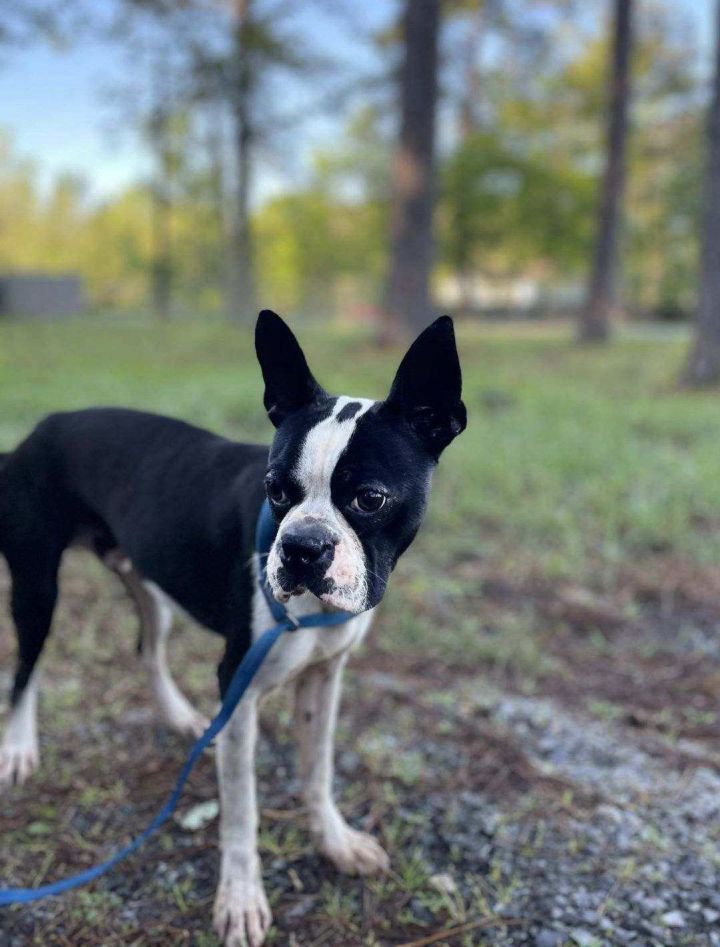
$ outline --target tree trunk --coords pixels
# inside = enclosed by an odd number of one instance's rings
[[[148,127],[148,132],[155,165],[155,179],[151,186],[151,243],[152,247],[151,278],[151,297],[154,314],[158,319],[165,320],[169,319],[172,288],[172,194],[171,167],[168,161],[169,141],[169,113],[166,107],[170,97],[167,82],[167,64],[161,55],[154,64],[151,76],[151,91],[153,98],[153,107]]]
[[[487,31],[487,6],[485,0],[474,0],[475,4],[472,13],[472,19],[462,54],[463,66],[463,86],[459,112],[459,138],[464,141],[480,129],[482,79],[479,58],[486,39]]]
[[[707,132],[708,154],[704,186],[699,296],[695,339],[683,377],[684,384],[697,386],[720,383],[720,0],[718,0],[716,12],[716,51],[712,98],[708,118]]]
[[[170,308],[172,273],[170,228],[171,224],[171,204],[167,191],[167,182],[157,180],[152,188],[151,204],[152,210],[152,241],[153,247],[152,258],[152,298],[153,310],[157,318],[164,321],[169,318]]]
[[[621,223],[623,198],[625,186],[625,161],[630,91],[630,63],[633,46],[633,0],[615,0],[613,53],[609,79],[609,105],[607,131],[606,163],[597,223],[597,233],[587,302],[581,315],[579,327],[579,339],[584,342],[603,342],[610,335],[610,317],[615,302],[618,255],[618,234]]]
[[[427,325],[433,315],[430,294],[430,279],[435,253],[433,233],[433,212],[435,200],[435,122],[438,80],[438,47],[440,0],[406,0],[404,19],[405,58],[401,76],[401,126],[399,143],[393,163],[389,274],[386,286],[384,311],[386,339],[415,332]]]
[[[233,321],[250,322],[257,314],[257,305],[252,234],[250,222],[250,201],[252,170],[252,150],[255,138],[252,122],[252,90],[253,79],[249,53],[250,14],[249,9],[251,0],[234,0],[234,46],[231,72],[235,154],[235,187],[234,204],[230,224],[227,293],[226,305],[228,318]]]

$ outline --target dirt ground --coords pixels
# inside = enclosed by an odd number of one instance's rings
[[[393,609],[385,607],[367,645],[350,663],[337,742],[338,795],[351,823],[377,833],[392,856],[391,874],[370,882],[341,877],[313,851],[295,793],[289,701],[278,698],[265,710],[259,761],[264,877],[276,921],[270,943],[303,947],[371,945],[533,945],[539,947],[622,945],[720,945],[720,569],[689,567],[660,555],[624,568],[610,594],[526,575],[509,582],[469,555],[452,566],[460,583],[477,591],[452,603],[431,599],[426,606],[451,633],[459,620],[475,622],[486,649],[448,663],[420,648],[393,652]],[[77,554],[64,566],[62,606],[45,662],[45,690],[41,711],[42,768],[27,786],[10,790],[0,801],[2,882],[35,885],[90,866],[141,829],[158,807],[180,766],[187,745],[157,725],[135,650],[134,616],[119,587]],[[72,895],[6,911],[0,919],[1,947],[112,945],[213,945],[209,921],[217,870],[216,819],[191,831],[177,821],[105,879]],[[202,631],[182,626],[170,642],[177,677],[199,705],[212,708],[218,643]],[[211,753],[194,773],[180,808],[182,815],[217,796]],[[8,620],[3,616],[0,637],[1,684],[8,685],[14,647]],[[524,658],[524,635],[533,636],[534,648]],[[514,629],[505,650],[498,645],[508,627]]]

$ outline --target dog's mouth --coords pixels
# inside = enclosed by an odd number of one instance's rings
[[[313,595],[324,605],[340,611],[359,612],[349,600],[347,590],[338,587],[334,581],[325,577],[315,580],[311,579],[303,582],[298,582],[289,576],[281,569],[276,577],[277,581],[272,583],[274,597],[283,604],[287,604],[291,599],[309,592]]]
[[[282,603],[285,604],[293,597],[302,595],[308,590],[306,586],[302,585],[297,585],[288,590],[281,588],[274,593],[276,598]]]

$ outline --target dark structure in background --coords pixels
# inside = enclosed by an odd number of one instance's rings
[[[70,274],[47,275],[43,274],[9,274],[0,276],[0,316],[40,316],[73,315],[82,312],[85,308],[85,294],[82,280],[78,276]]]
[[[435,123],[438,92],[438,46],[440,23],[440,0],[406,0],[403,24],[405,55],[400,81],[401,123],[399,144],[394,158],[392,174],[392,196],[389,270],[385,298],[385,334],[387,338],[397,335],[409,335],[428,324],[433,315],[430,293],[430,278],[435,256],[433,232],[433,215],[435,199]]]
[[[618,243],[622,217],[626,172],[626,147],[628,124],[628,108],[630,96],[630,70],[633,47],[633,14],[634,0],[615,0],[613,52],[609,76],[609,103],[605,169],[598,213],[597,230],[587,304],[581,316],[579,327],[579,339],[584,342],[603,342],[610,335],[610,314],[615,303],[618,261]]]
[[[708,152],[704,187],[699,295],[696,336],[683,379],[686,385],[699,386],[720,383],[720,0],[718,0],[716,11],[716,35],[715,68],[712,96],[708,114],[707,135]]]

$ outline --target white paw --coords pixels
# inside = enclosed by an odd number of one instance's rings
[[[260,880],[253,880],[245,883],[239,882],[225,883],[221,882],[216,897],[214,909],[214,930],[225,947],[260,947],[264,942],[272,921],[272,915]]]
[[[195,739],[199,738],[207,728],[210,722],[205,716],[189,707],[188,713],[180,715],[176,714],[171,717],[167,715],[163,715],[163,719],[169,727],[182,735],[191,737]]]
[[[37,769],[39,765],[39,750],[36,742],[18,744],[8,743],[0,747],[0,786],[9,785],[22,785]]]
[[[352,829],[345,824],[341,833],[334,832],[332,840],[327,838],[321,843],[321,850],[326,857],[330,859],[341,872],[353,875],[370,875],[386,872],[390,866],[389,856],[372,835]]]
[[[202,734],[209,724],[209,720],[195,709],[189,702],[178,690],[167,688],[165,693],[158,693],[158,704],[161,717],[165,724],[176,732],[196,739]]]

